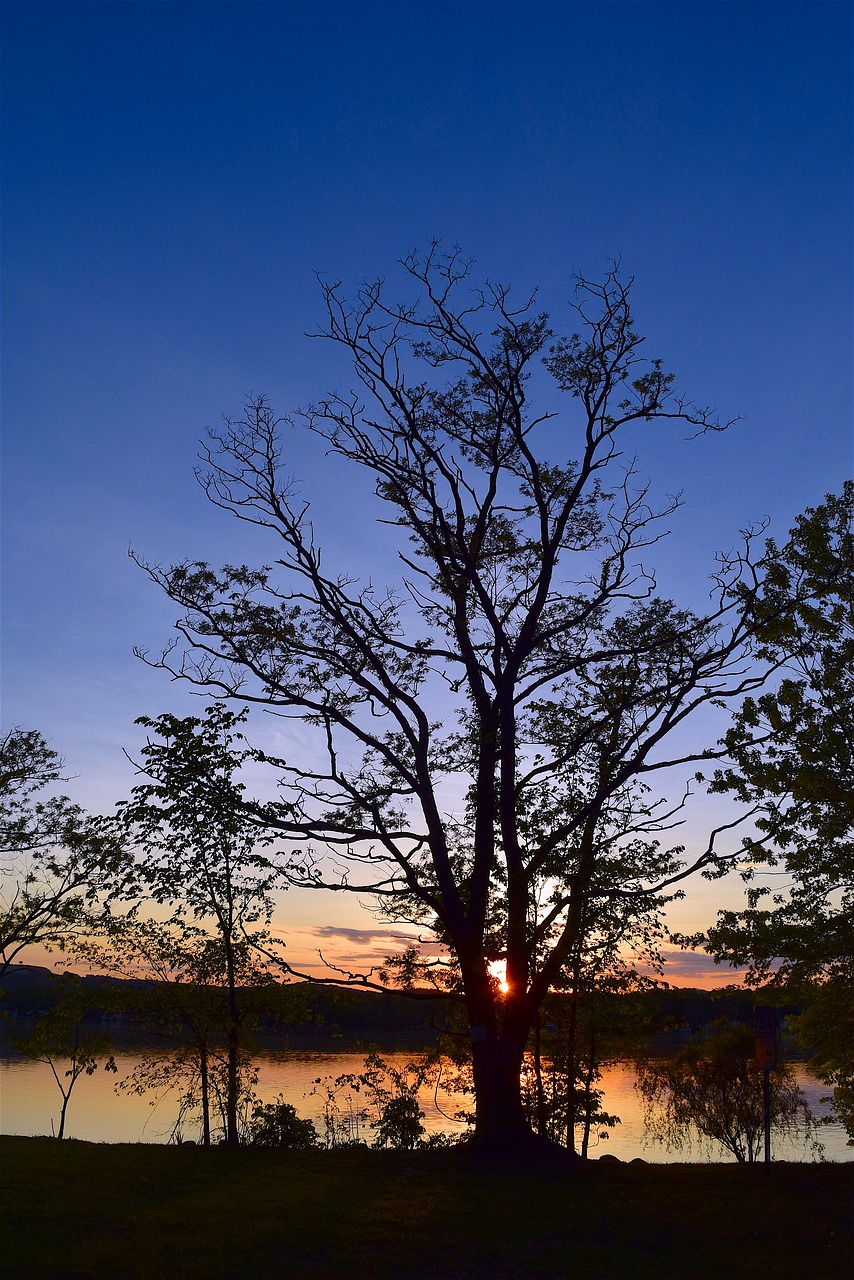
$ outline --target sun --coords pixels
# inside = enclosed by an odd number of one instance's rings
[[[505,995],[509,992],[510,987],[506,979],[506,962],[503,960],[497,960],[489,964],[489,971],[492,977],[496,980],[499,992]]]

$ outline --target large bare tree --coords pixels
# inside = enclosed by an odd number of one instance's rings
[[[295,839],[287,871],[292,881],[375,897],[435,926],[452,950],[470,1024],[479,1140],[500,1148],[527,1141],[518,1077],[529,1029],[547,990],[584,942],[590,920],[646,913],[692,872],[720,873],[726,860],[713,832],[704,850],[686,861],[682,847],[661,848],[659,834],[676,823],[680,801],[652,800],[651,779],[710,754],[678,732],[698,709],[742,696],[761,681],[750,661],[749,599],[756,588],[747,538],[741,550],[717,562],[703,616],[659,597],[653,574],[640,564],[679,502],[655,509],[627,454],[634,433],[667,419],[699,434],[727,425],[680,397],[658,359],[646,359],[630,313],[630,286],[615,269],[599,284],[579,279],[574,334],[557,337],[532,298],[517,306],[508,288],[489,283],[474,289],[466,261],[435,246],[403,263],[420,294],[414,305],[392,305],[382,282],[365,284],[349,303],[339,283],[322,282],[328,319],[324,334],[351,355],[358,389],[321,400],[289,424],[321,436],[331,453],[371,473],[382,518],[397,534],[401,571],[394,591],[329,571],[318,547],[309,507],[286,474],[282,425],[263,398],[209,439],[199,477],[209,499],[238,518],[270,531],[272,566],[260,568],[187,563],[144,567],[184,612],[173,645],[155,662],[210,693],[299,718],[317,731],[320,763],[267,758],[281,775],[281,802],[258,809],[259,818]],[[563,396],[566,411],[536,410],[528,400],[534,373],[556,404]],[[506,961],[506,991],[494,980],[495,959]]]

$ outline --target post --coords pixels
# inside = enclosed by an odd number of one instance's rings
[[[756,1064],[763,1072],[764,1156],[766,1167],[770,1165],[771,1159],[770,1131],[771,1125],[771,1099],[770,1072],[777,1068],[777,1009],[773,1006],[756,1006],[754,1010],[754,1018],[756,1037]]]

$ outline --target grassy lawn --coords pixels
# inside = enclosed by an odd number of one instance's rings
[[[2,1137],[3,1273],[4,1280],[154,1280],[350,1280],[423,1280],[525,1280],[543,1277],[585,1278],[660,1277],[670,1280],[777,1280],[854,1275],[854,1165],[776,1165],[770,1170],[724,1165],[631,1165],[599,1161],[579,1169],[521,1171],[490,1168],[456,1152],[408,1154],[365,1151],[291,1153],[159,1146],[101,1145],[41,1138]]]

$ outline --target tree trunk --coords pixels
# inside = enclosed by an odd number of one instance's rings
[[[594,1072],[594,1065],[591,1047],[591,1058],[588,1064],[585,1076],[584,1101],[584,1122],[581,1153],[582,1158],[587,1160],[589,1145],[592,1121],[591,1106],[593,1076]]]
[[[475,1139],[478,1145],[497,1154],[510,1154],[518,1147],[527,1145],[533,1137],[523,1110],[520,1079],[525,1043],[521,1038],[479,1039],[475,1028],[472,1046],[472,1064],[476,1106]]]
[[[228,1055],[227,1068],[226,1125],[226,1141],[229,1146],[239,1146],[239,1137],[237,1117],[238,1083],[238,1033],[236,1027],[232,1026],[228,1029],[227,1044]]]
[[[566,1074],[567,1106],[567,1118],[566,1147],[572,1154],[576,1154],[575,1133],[577,1118],[577,1060],[576,1049],[578,998],[578,966],[576,965],[573,980],[567,1041]]]
[[[229,924],[223,938],[225,947],[228,994],[229,1023],[227,1031],[227,1086],[226,1109],[226,1143],[230,1146],[240,1145],[237,1117],[238,1093],[239,1019],[238,1013],[237,984],[233,943],[232,904],[229,900]]]
[[[203,1044],[200,1049],[200,1072],[203,1133],[203,1146],[210,1147],[210,1109],[209,1086],[209,1074],[207,1044]]]
[[[64,1136],[67,1109],[69,1103],[71,1090],[69,1087],[68,1094],[63,1093],[63,1101],[60,1114],[60,1118],[59,1129],[57,1135],[57,1140],[62,1140]]]

